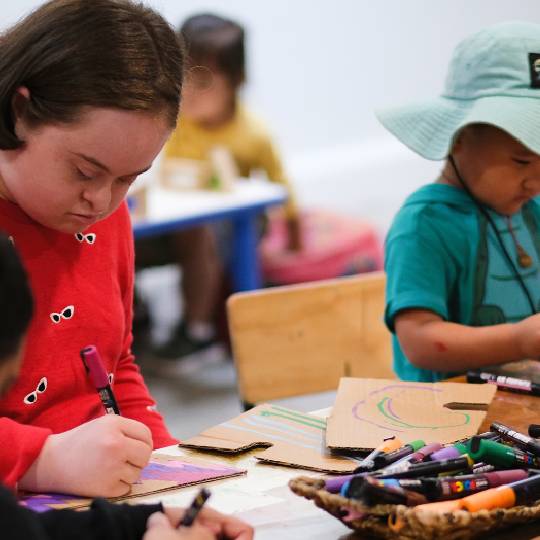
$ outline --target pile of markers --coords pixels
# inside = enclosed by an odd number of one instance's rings
[[[359,501],[367,506],[382,504],[396,504],[416,507],[418,511],[426,511],[446,513],[455,510],[477,511],[482,509],[509,508],[518,505],[529,505],[540,499],[540,438],[540,426],[530,425],[528,436],[494,421],[490,431],[450,445],[444,446],[439,443],[426,444],[419,440],[404,445],[396,438],[387,440],[361,461],[354,474],[325,480],[325,490]]]

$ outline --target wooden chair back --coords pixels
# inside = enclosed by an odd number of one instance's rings
[[[234,358],[237,370],[240,396],[246,406],[269,400],[336,389],[341,376],[384,378],[393,378],[390,334],[383,322],[385,299],[385,272],[374,272],[350,277],[290,286],[283,286],[231,295],[227,304],[229,324]]]

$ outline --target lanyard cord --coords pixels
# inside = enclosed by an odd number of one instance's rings
[[[449,154],[448,159],[452,166],[461,185],[472,200],[480,212],[487,220],[491,226],[501,247],[506,259],[519,283],[526,297],[530,307],[531,312],[534,316],[537,312],[530,293],[512,258],[508,252],[498,229],[491,216],[487,211],[484,206],[473,194],[461,175],[458,169],[453,156]]]

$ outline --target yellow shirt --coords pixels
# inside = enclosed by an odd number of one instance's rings
[[[215,128],[206,128],[188,119],[180,118],[179,125],[170,138],[165,147],[165,158],[170,157],[203,160],[208,159],[210,150],[216,146],[224,146],[230,151],[236,163],[239,172],[242,177],[249,177],[250,173],[257,170],[264,170],[270,181],[282,184],[286,187],[288,194],[288,200],[286,206],[287,216],[292,217],[296,215],[296,206],[291,187],[284,173],[280,159],[265,126],[242,106],[238,105],[232,119],[222,126]]]

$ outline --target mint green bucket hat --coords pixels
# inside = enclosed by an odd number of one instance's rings
[[[535,153],[540,154],[540,25],[522,22],[507,22],[486,28],[467,38],[456,47],[447,75],[443,94],[438,98],[421,103],[378,111],[376,115],[380,122],[402,142],[414,151],[428,159],[437,160],[445,159],[451,150],[455,135],[465,125],[473,123],[487,123],[503,129]]]

